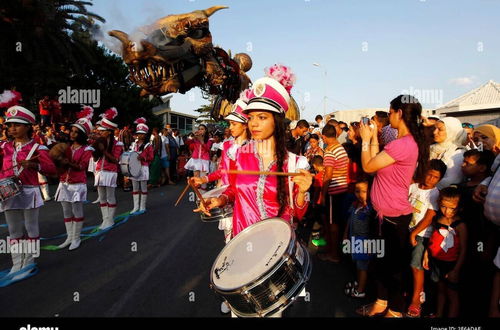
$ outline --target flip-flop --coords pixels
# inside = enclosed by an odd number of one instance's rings
[[[370,310],[373,305],[377,304],[377,302],[375,302],[370,304],[364,305],[357,309],[356,312],[359,315],[365,317],[383,317],[386,313],[388,310],[388,306],[386,306],[383,312],[372,314],[374,315],[370,315],[368,314]]]

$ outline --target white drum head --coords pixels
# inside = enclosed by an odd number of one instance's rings
[[[128,163],[129,171],[132,176],[132,177],[136,177],[140,175],[142,166],[140,161],[138,159],[139,153],[138,153],[134,151],[130,151],[132,152],[128,152]]]
[[[211,277],[214,285],[219,289],[226,291],[234,290],[242,287],[256,280],[263,275],[275,265],[281,258],[288,247],[291,237],[291,228],[289,224],[280,218],[271,218],[257,223],[247,228],[230,241],[218,256],[212,268]]]
[[[219,197],[226,189],[229,185],[225,185],[218,188],[214,189],[213,189],[202,194],[202,196],[204,199],[213,198]]]

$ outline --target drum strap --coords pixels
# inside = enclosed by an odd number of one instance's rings
[[[288,172],[292,173],[296,173],[296,168],[297,156],[293,153],[288,152]],[[289,190],[290,202],[290,207],[292,211],[292,217],[293,215],[294,205],[293,194],[293,190],[294,184],[292,180],[293,177],[289,176],[291,177],[288,177]]]
[[[24,167],[20,167],[22,168],[18,171],[17,170],[17,154],[18,152],[16,147],[14,150],[14,152],[13,159],[12,159],[14,167],[14,172],[18,178],[24,169]],[[35,143],[28,154],[25,160],[29,160],[37,149],[39,145],[38,143]]]

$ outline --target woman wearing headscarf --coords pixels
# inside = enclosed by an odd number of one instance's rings
[[[500,129],[493,125],[488,124],[480,126],[475,129],[473,138],[474,142],[479,149],[488,150],[492,151],[497,156],[500,152]]]
[[[434,144],[431,145],[430,150],[430,159],[440,159],[446,164],[447,168],[446,174],[436,186],[440,190],[453,184],[460,184],[463,180],[463,176],[461,168],[463,161],[463,154],[466,150],[463,143],[466,142],[467,134],[462,127],[461,123],[457,118],[451,117],[446,117],[436,122],[434,132]]]

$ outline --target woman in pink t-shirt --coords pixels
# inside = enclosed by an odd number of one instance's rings
[[[362,140],[362,153],[361,157],[363,169],[366,173],[375,173],[371,193],[372,205],[377,212],[380,223],[380,238],[384,243],[384,256],[375,260],[375,273],[377,288],[377,300],[372,304],[359,308],[358,313],[365,316],[384,315],[388,317],[401,317],[405,306],[403,294],[403,273],[410,264],[409,223],[412,217],[412,207],[408,199],[409,187],[415,174],[419,176],[425,171],[429,158],[429,144],[424,137],[421,113],[423,108],[417,99],[409,95],[400,95],[390,102],[389,120],[391,127],[398,129],[398,138],[385,146],[384,151],[380,152],[376,130],[361,122],[360,133]]]

